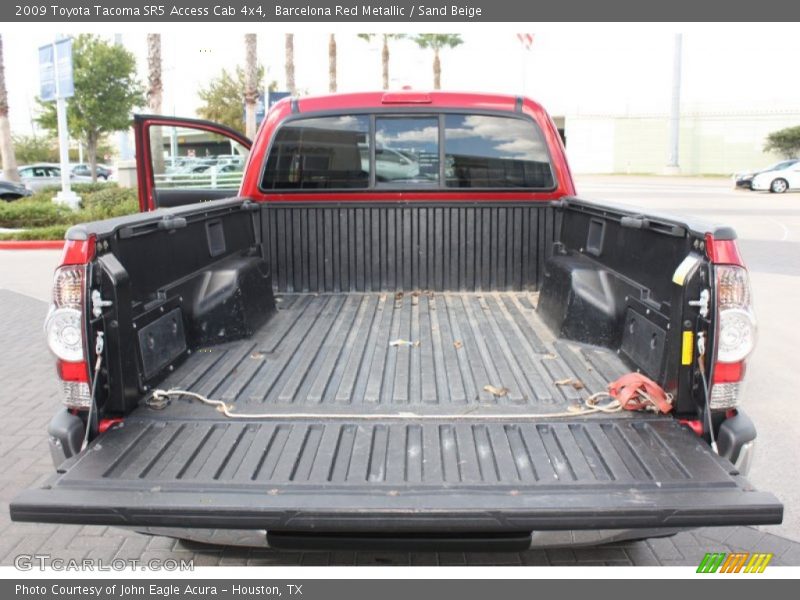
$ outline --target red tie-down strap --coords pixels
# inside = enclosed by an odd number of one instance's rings
[[[622,409],[634,411],[641,410],[649,410],[666,414],[673,410],[672,398],[656,383],[647,377],[639,373],[629,373],[609,384],[608,389],[609,393],[620,405]]]

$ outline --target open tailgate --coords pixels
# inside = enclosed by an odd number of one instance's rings
[[[781,523],[783,507],[772,494],[755,491],[727,460],[718,457],[688,429],[669,418],[578,419],[554,422],[489,419],[450,421],[399,419],[278,420],[253,422],[190,420],[181,421],[131,417],[95,440],[82,454],[68,461],[44,487],[24,491],[10,503],[13,520],[110,525],[245,528],[300,531],[440,531],[489,532],[567,529],[677,527]]]

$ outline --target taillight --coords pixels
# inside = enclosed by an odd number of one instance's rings
[[[736,406],[739,402],[741,384],[745,374],[745,363],[755,346],[757,329],[755,316],[753,312],[749,276],[733,240],[714,240],[709,235],[708,244],[709,255],[714,263],[718,322],[717,326],[716,359],[713,371],[711,393],[709,402],[712,410],[728,409]]]
[[[71,409],[89,409],[91,402],[91,391],[84,333],[85,328],[84,319],[86,308],[85,297],[87,266],[94,253],[94,238],[86,241],[66,241],[61,265],[55,272],[51,307],[45,322],[45,330],[49,348],[58,359],[57,371],[62,383],[64,395],[64,403]]]
[[[50,312],[46,321],[45,328],[50,349],[59,359],[71,362],[78,362],[85,359],[82,330],[83,326],[83,288],[85,276],[85,266],[67,266],[56,269],[53,288],[53,300]]]

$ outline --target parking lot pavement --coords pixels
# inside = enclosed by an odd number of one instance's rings
[[[52,472],[45,432],[48,421],[61,402],[52,359],[46,347],[42,330],[52,274],[59,253],[50,251],[0,251],[0,330],[4,335],[0,353],[0,374],[6,410],[0,442],[0,565],[10,565],[19,554],[44,553],[63,559],[162,558],[194,559],[196,565],[525,565],[697,565],[706,552],[773,552],[773,565],[800,565],[800,541],[798,482],[796,464],[797,425],[792,416],[792,390],[797,389],[799,375],[791,340],[798,329],[794,301],[800,291],[800,261],[795,244],[800,245],[800,193],[779,198],[729,190],[725,182],[698,180],[618,178],[581,178],[578,190],[591,192],[591,196],[725,218],[740,231],[743,252],[751,267],[760,322],[760,346],[750,365],[749,400],[745,406],[758,426],[760,445],[750,479],[759,487],[777,494],[787,504],[785,525],[762,529],[747,527],[706,528],[677,534],[673,537],[584,548],[536,550],[520,553],[423,553],[351,552],[290,553],[256,549],[226,548],[145,536],[116,528],[11,523],[7,504],[20,489],[43,483]]]
[[[52,276],[60,257],[60,251],[52,250],[0,250],[0,289],[5,288],[45,302],[49,302],[52,284]]]

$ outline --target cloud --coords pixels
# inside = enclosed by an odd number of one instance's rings
[[[377,143],[389,146],[402,143],[422,143],[435,144],[438,137],[438,127],[434,126],[430,126],[419,129],[415,129],[405,130],[388,134],[383,131],[376,131],[376,139]]]
[[[533,125],[526,121],[510,118],[487,117],[480,115],[471,115],[464,118],[461,128],[446,128],[446,139],[451,140],[463,140],[476,138],[484,140],[484,150],[487,145],[499,158],[532,161],[543,161],[546,157],[546,148],[539,136],[534,134]]]
[[[313,129],[343,131],[352,131],[367,132],[369,128],[368,117],[364,116],[344,115],[344,116],[312,118],[297,122],[294,126]]]

